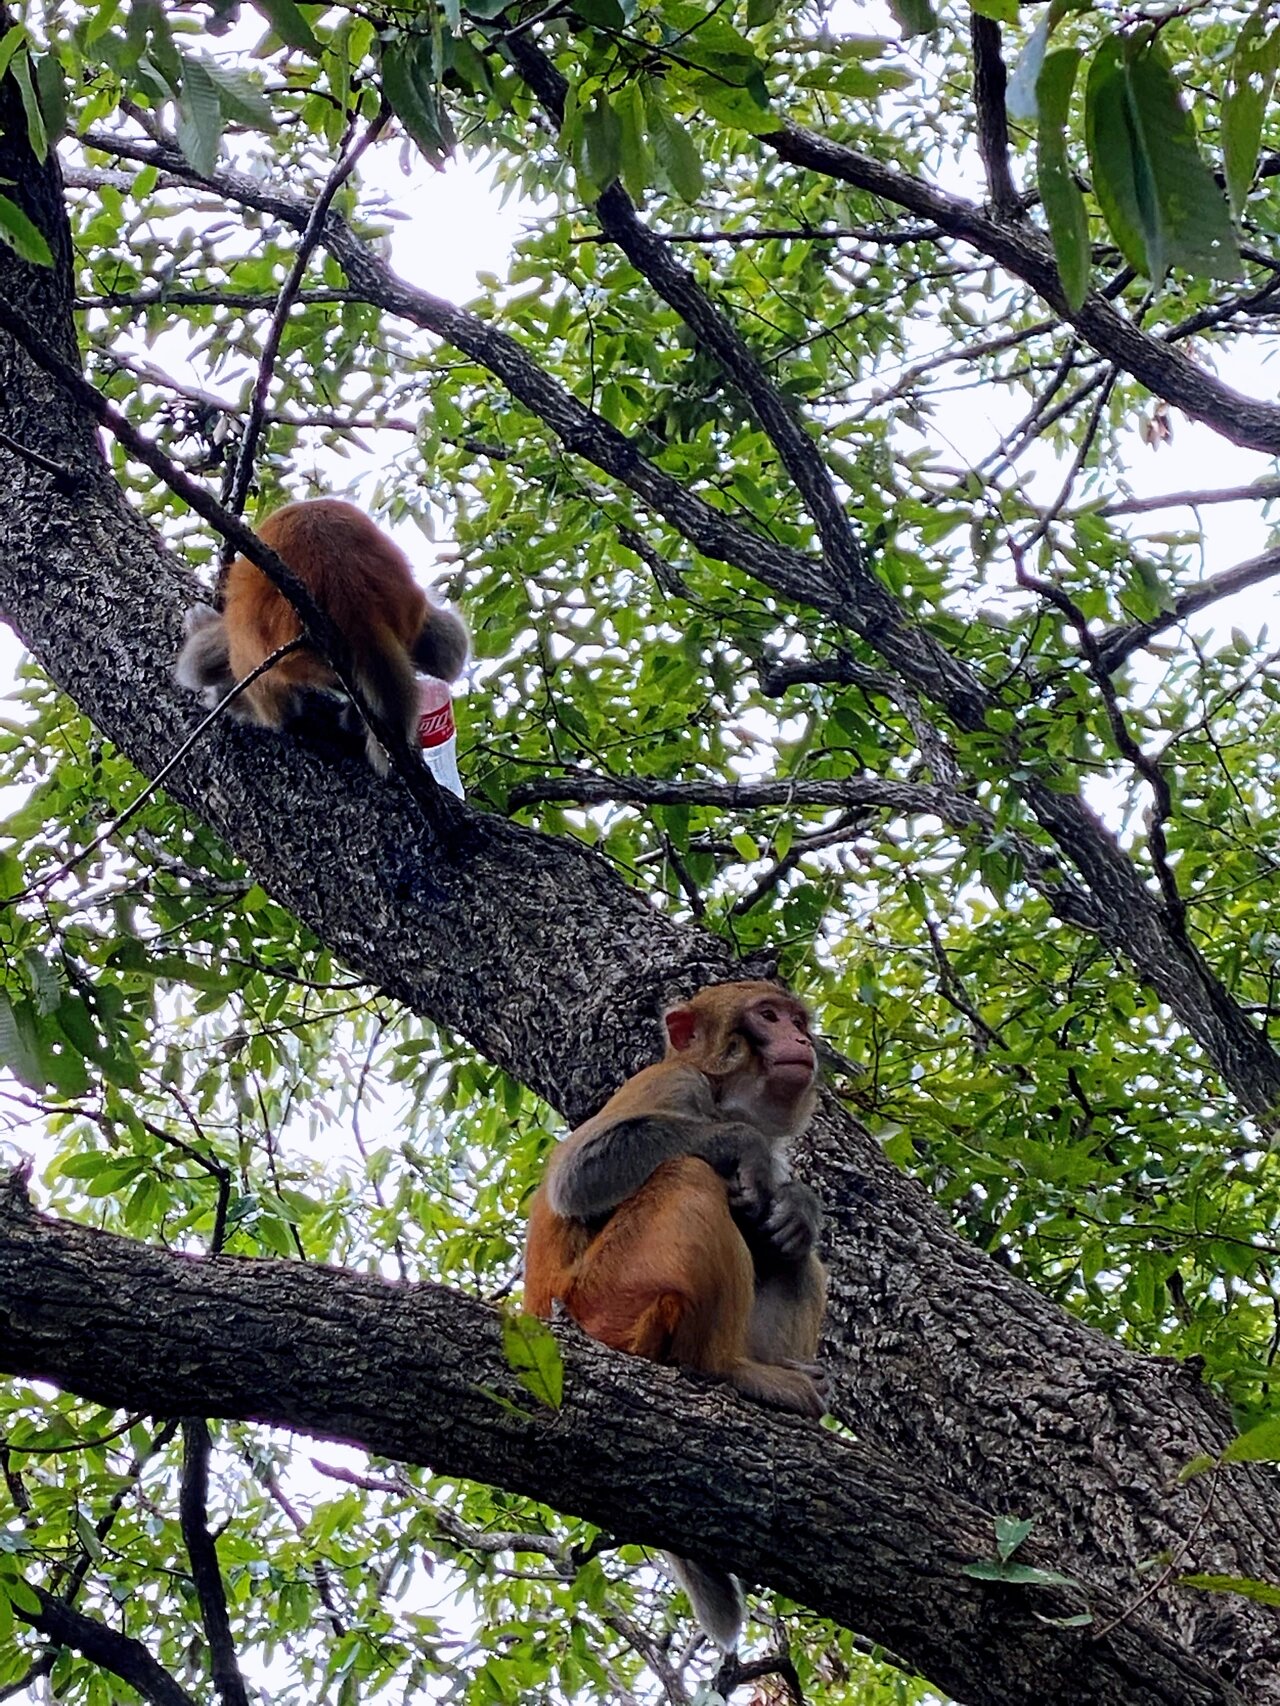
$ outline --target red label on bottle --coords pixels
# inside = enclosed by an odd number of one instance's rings
[[[418,722],[418,736],[421,748],[426,749],[441,745],[455,734],[456,730],[451,699],[439,707],[422,712]]]

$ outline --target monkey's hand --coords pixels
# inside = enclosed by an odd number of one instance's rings
[[[726,1180],[729,1206],[735,1219],[747,1226],[755,1227],[765,1220],[773,1201],[775,1160],[772,1147],[757,1131],[745,1125],[724,1125],[716,1129],[713,1152],[707,1159]]]
[[[798,1262],[809,1254],[816,1240],[821,1218],[819,1199],[813,1190],[803,1183],[788,1181],[774,1187],[768,1211],[757,1225],[756,1239],[767,1247],[771,1253],[787,1262]]]

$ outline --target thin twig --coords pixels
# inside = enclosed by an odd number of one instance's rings
[[[197,1416],[183,1419],[183,1459],[179,1504],[181,1529],[190,1564],[204,1630],[210,1649],[213,1683],[225,1706],[249,1706],[247,1692],[236,1654],[225,1590],[213,1537],[207,1525],[208,1482],[211,1440],[206,1422]]]
[[[10,436],[7,432],[0,431],[0,448],[7,450],[13,455],[48,474],[60,490],[67,492],[73,491],[83,483],[83,475],[72,467],[59,463],[40,452],[24,445]]]
[[[1280,574],[1280,548],[1275,548],[1207,578],[1194,588],[1174,599],[1168,610],[1149,620],[1116,627],[1095,637],[1100,666],[1109,673],[1115,671],[1131,653],[1142,648],[1154,637],[1221,600]]]
[[[795,838],[785,854],[776,861],[731,908],[731,917],[744,916],[778,887],[785,878],[805,856],[813,852],[854,839],[865,831],[867,820],[866,813],[858,810],[842,811],[835,825],[811,836]]]
[[[1039,594],[1064,616],[1075,632],[1078,643],[1101,698],[1118,749],[1150,786],[1154,802],[1148,825],[1148,841],[1153,867],[1165,902],[1166,920],[1173,935],[1185,938],[1186,905],[1168,861],[1168,847],[1164,827],[1172,814],[1172,798],[1168,780],[1159,762],[1146,753],[1130,733],[1121,710],[1112,678],[1102,660],[1097,642],[1081,609],[1069,595],[1055,584],[1031,573],[1026,567],[1022,549],[1016,541],[1009,542],[1018,586]]]
[[[797,227],[756,227],[730,231],[721,229],[709,231],[670,231],[657,234],[658,240],[673,245],[706,245],[723,244],[732,246],[773,240],[794,241],[857,241],[879,246],[898,248],[912,244],[936,241],[942,234],[938,227],[925,226],[905,231],[890,231],[868,226],[801,225]],[[570,240],[575,245],[600,244],[611,240],[605,232],[590,232],[577,235]]]
[[[1214,1468],[1202,1507],[1192,1527],[1163,1570],[1138,1597],[1115,1617],[1096,1630],[1088,1630],[1088,1638],[1091,1643],[1100,1643],[1120,1624],[1128,1620],[1158,1592],[1166,1586],[1196,1540],[1207,1519],[1215,1496],[1221,1466]]]
[[[248,1467],[289,1522],[300,1539],[306,1539],[307,1520],[287,1496],[277,1476],[246,1447],[241,1454]],[[323,1557],[315,1556],[311,1567],[313,1580],[318,1597],[328,1613],[328,1620],[333,1635],[340,1639],[346,1635],[347,1627],[334,1594],[328,1563]]]
[[[355,168],[361,156],[384,129],[390,115],[385,105],[368,127],[363,137],[336,162],[313,206],[308,222],[300,237],[290,272],[283,286],[263,342],[247,423],[238,449],[235,465],[224,492],[225,507],[235,515],[242,514],[266,417],[267,400],[284,329],[314,251],[319,242],[325,219],[336,193]],[[235,553],[229,539],[223,545],[224,564]]]
[[[1249,484],[1223,488],[1181,491],[1153,497],[1124,499],[1096,507],[1090,506],[1083,513],[1103,518],[1148,513],[1178,506],[1197,508],[1235,502],[1262,502],[1280,497],[1280,477],[1266,477]]]
[[[924,920],[938,973],[939,990],[945,1000],[968,1020],[972,1029],[975,1051],[982,1055],[992,1044],[1003,1049],[1007,1046],[999,1032],[986,1021],[968,996],[943,942],[939,925],[930,913],[926,913]]]

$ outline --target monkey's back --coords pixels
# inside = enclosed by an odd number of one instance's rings
[[[345,635],[358,655],[362,649],[385,650],[390,639],[410,651],[423,625],[429,600],[414,580],[406,556],[367,516],[354,506],[339,499],[316,499],[288,504],[265,519],[257,529]],[[302,627],[291,605],[258,568],[241,555],[228,568],[224,608],[232,672],[239,680],[273,652],[298,636]],[[313,653],[303,650],[282,661],[272,674],[298,684],[331,685],[333,672]]]

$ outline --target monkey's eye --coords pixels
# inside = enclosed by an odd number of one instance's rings
[[[779,1018],[779,1014],[777,1009],[770,1005],[758,1009],[759,1014],[766,1022],[771,1023],[777,1022]]]

